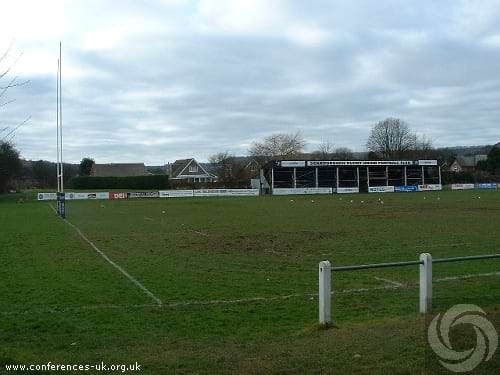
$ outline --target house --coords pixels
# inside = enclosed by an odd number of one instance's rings
[[[177,160],[171,164],[170,163],[166,165],[166,172],[170,180],[184,180],[190,182],[216,182],[217,178],[214,174],[210,173],[203,165],[199,163],[193,158],[189,159],[185,159]]]
[[[260,169],[260,165],[257,160],[251,157],[232,157],[227,160],[226,165],[226,175],[230,177],[235,177],[238,175],[245,178],[250,178],[258,176]]]
[[[456,157],[452,164],[449,167],[449,171],[457,173],[464,172],[474,172],[479,161],[487,160],[487,155],[476,155],[474,156],[468,156]]]
[[[206,170],[218,177],[218,181],[227,184],[233,184],[237,183],[241,185],[242,181],[247,181],[250,185],[250,180],[259,176],[260,170],[260,165],[258,161],[251,157],[243,157],[231,156],[215,164],[211,163],[206,165]]]
[[[258,175],[261,168],[261,167],[257,160],[253,158],[250,158],[250,160],[248,160],[244,167],[245,170],[249,172],[252,176],[253,177]]]
[[[99,164],[94,163],[90,172],[90,176],[99,177],[120,177],[137,176],[141,176],[150,175],[143,163],[121,163]]]

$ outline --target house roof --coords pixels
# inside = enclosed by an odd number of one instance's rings
[[[175,178],[184,173],[189,165],[192,163],[194,163],[200,167],[202,171],[201,175],[210,175],[210,173],[205,169],[203,165],[197,162],[194,158],[189,158],[191,159],[181,159],[177,160],[172,164],[171,165],[171,169],[170,169],[172,172],[170,178]]]
[[[178,176],[187,166],[193,160],[192,158],[190,159],[180,159],[175,161],[171,166],[172,175],[169,177],[173,178]]]
[[[205,171],[212,174],[216,172],[216,167],[211,163],[198,163]]]
[[[104,177],[118,177],[137,176],[141,176],[148,175],[148,173],[144,164],[145,163],[113,163],[109,164],[94,164],[93,172],[93,176]]]

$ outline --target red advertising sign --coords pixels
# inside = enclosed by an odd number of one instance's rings
[[[127,193],[125,192],[110,192],[109,194],[109,198],[110,200],[127,199],[128,197]]]

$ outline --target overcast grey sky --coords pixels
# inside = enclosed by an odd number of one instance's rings
[[[363,150],[371,125],[389,116],[403,118],[419,133],[428,135],[436,146],[489,144],[500,141],[500,1],[354,0],[205,0],[121,1],[85,0],[52,1],[2,0],[0,19],[0,51],[6,49],[14,37],[16,42],[9,61],[20,53],[25,53],[14,71],[30,81],[29,85],[13,89],[0,102],[16,99],[13,103],[0,108],[0,128],[14,126],[31,114],[30,123],[18,130],[14,140],[24,158],[55,160],[56,75],[59,39],[63,44],[63,87],[66,160],[76,162],[87,155],[98,162],[141,162],[159,164],[179,158],[194,157],[204,161],[211,154],[222,150],[245,155],[251,142],[276,132],[302,132],[311,151],[324,139],[359,151]]]

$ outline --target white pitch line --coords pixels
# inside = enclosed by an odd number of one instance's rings
[[[440,243],[442,244],[436,243],[438,244],[421,245],[417,245],[413,247],[415,248],[420,249],[430,248],[441,247],[451,247],[464,246],[468,246],[475,245],[472,243]]]
[[[360,288],[346,289],[338,291],[332,291],[331,293],[332,295],[337,294],[344,294],[359,293],[373,291],[379,290],[396,289],[404,288],[405,287],[402,283],[401,285],[387,285],[378,287],[368,288]]]
[[[68,307],[67,308],[49,307],[45,309],[17,311],[6,311],[0,312],[0,315],[10,315],[40,313],[62,313],[74,311],[93,310],[118,309],[124,310],[129,309],[156,308],[170,308],[199,305],[200,306],[215,305],[236,304],[254,302],[263,302],[289,299],[302,297],[317,298],[317,293],[298,293],[294,294],[266,297],[254,297],[235,299],[231,299],[225,300],[221,299],[198,301],[175,302],[167,304],[147,304],[125,305],[117,305],[111,304]],[[331,294],[351,294],[368,292],[372,291],[408,288],[418,288],[418,285],[402,285],[388,285],[370,288],[355,288],[331,291]],[[500,272],[491,272],[493,273],[472,274],[453,277],[447,277],[433,280],[436,282],[451,281],[479,277],[500,276]]]
[[[148,217],[144,217],[144,220],[153,221],[155,220],[153,219]]]
[[[389,279],[377,277],[374,277],[374,279],[385,282],[389,284],[391,284],[398,287],[402,287],[405,285],[403,284]]]
[[[467,279],[478,277],[500,276],[500,272],[493,272],[489,273],[471,274],[456,276],[455,276],[440,278],[434,280],[434,282],[438,282],[449,281]]]
[[[113,261],[103,252],[91,241],[84,235],[80,229],[66,219],[62,219],[78,233],[83,240],[84,240],[100,255],[111,265],[119,271],[134,284],[142,290],[146,294],[150,297],[160,306],[163,304],[161,300],[150,291],[141,283],[126,271],[120,266]],[[57,214],[57,212],[53,206],[49,204],[53,211]]]

